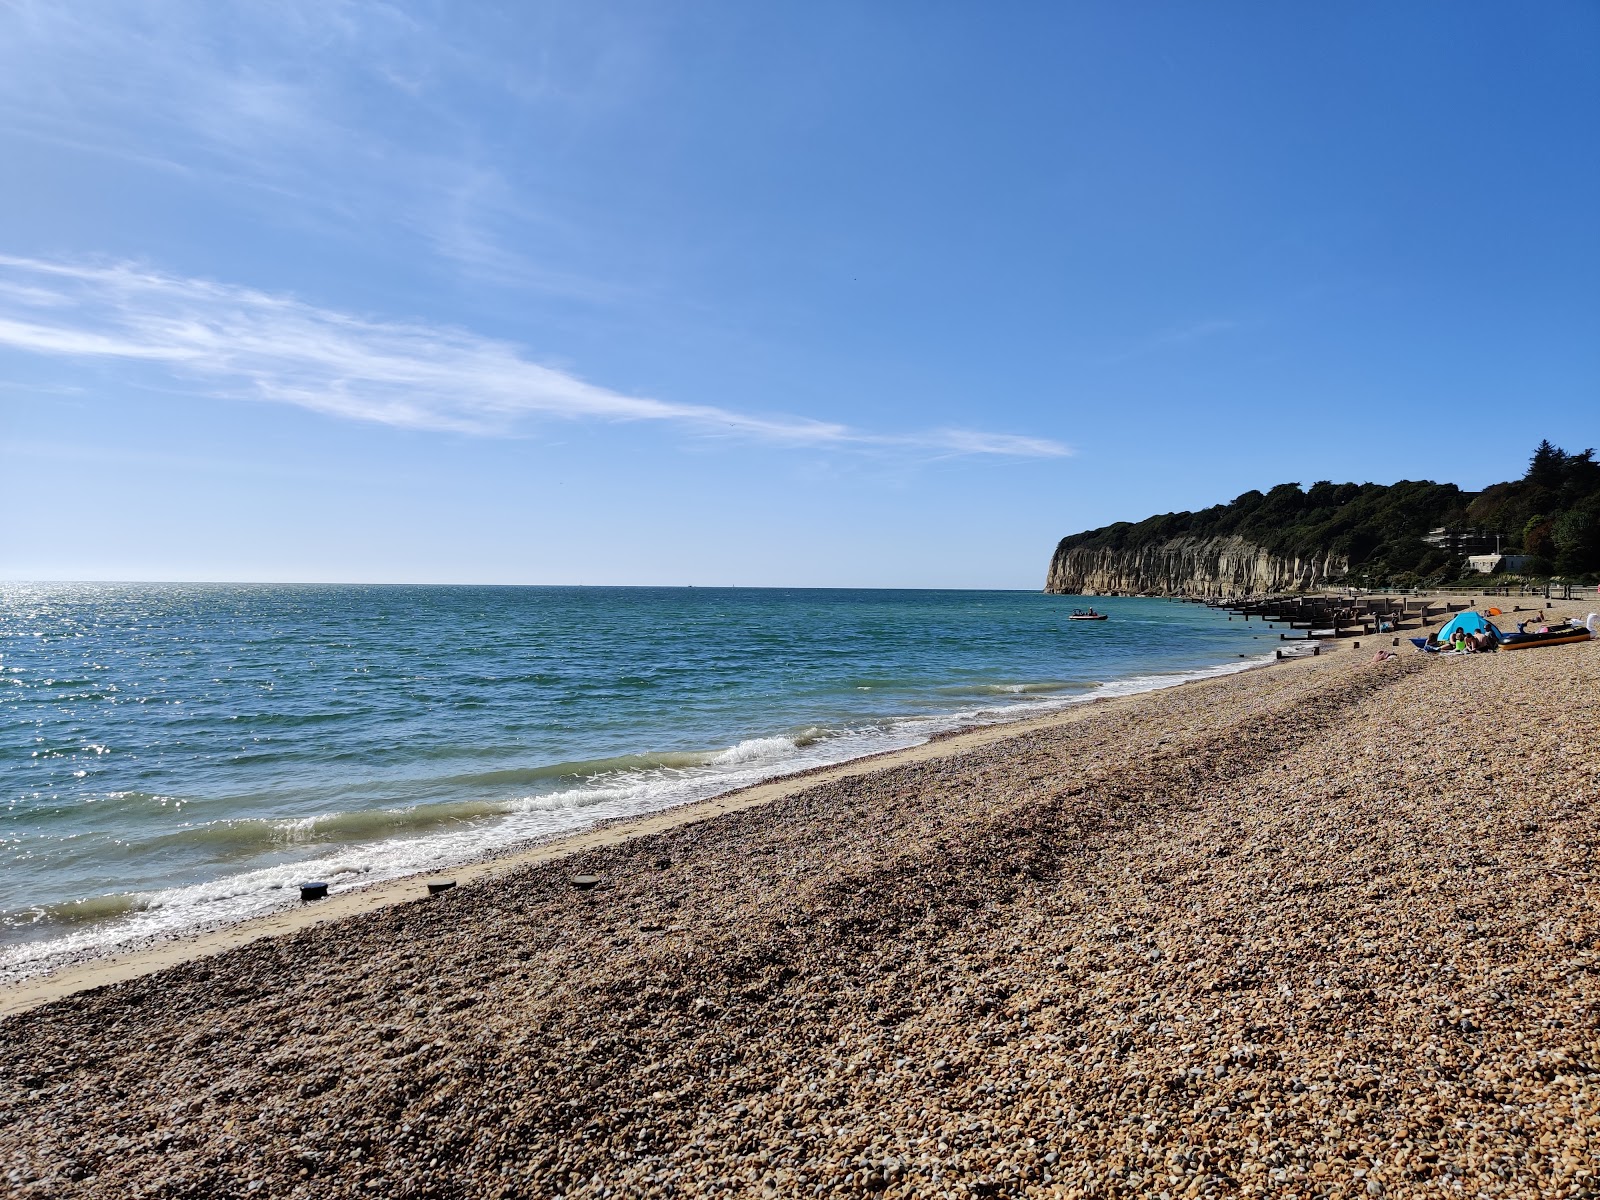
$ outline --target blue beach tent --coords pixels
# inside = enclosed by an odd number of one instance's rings
[[[1445,643],[1452,639],[1458,630],[1469,635],[1476,635],[1486,631],[1492,633],[1499,642],[1503,637],[1502,633],[1489,621],[1479,613],[1474,611],[1466,611],[1455,616],[1442,627],[1436,636],[1439,643]]]

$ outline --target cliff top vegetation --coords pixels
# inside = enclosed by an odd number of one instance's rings
[[[1600,574],[1600,466],[1592,449],[1570,454],[1545,439],[1533,453],[1525,476],[1472,493],[1446,482],[1402,481],[1389,485],[1319,481],[1306,488],[1296,482],[1279,484],[1266,492],[1251,490],[1229,502],[1198,511],[1161,514],[1136,523],[1122,522],[1063,538],[1057,554],[1075,549],[1133,551],[1178,538],[1208,539],[1237,536],[1284,557],[1343,556],[1350,562],[1349,577],[1377,585],[1404,586],[1449,580],[1460,574],[1464,553],[1424,540],[1431,531],[1441,528],[1488,539],[1498,535],[1502,552],[1530,555],[1524,574],[1582,576]]]

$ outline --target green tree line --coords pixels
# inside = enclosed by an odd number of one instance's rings
[[[1600,576],[1600,467],[1592,448],[1572,455],[1545,440],[1534,452],[1523,478],[1492,485],[1477,493],[1430,481],[1401,481],[1391,485],[1317,482],[1305,489],[1298,483],[1282,483],[1265,492],[1251,490],[1229,502],[1198,511],[1161,514],[1136,523],[1122,522],[1063,538],[1059,548],[1134,550],[1180,537],[1211,538],[1238,536],[1282,556],[1306,558],[1332,553],[1349,559],[1349,578],[1387,587],[1455,579],[1461,572],[1463,557],[1423,540],[1432,529],[1445,528],[1499,536],[1502,552],[1530,555],[1524,575]]]

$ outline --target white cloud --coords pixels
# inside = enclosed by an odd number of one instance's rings
[[[804,447],[881,447],[960,455],[997,455],[1019,458],[1061,457],[1070,448],[1048,439],[956,429],[899,434],[876,433],[801,417],[756,415],[712,406],[677,403],[619,393],[533,361],[516,345],[450,327],[362,318],[247,288],[169,275],[131,264],[89,264],[0,256],[0,347],[46,356],[126,361],[154,365],[218,398],[248,398],[290,404],[340,417],[402,427],[486,434],[513,433],[535,418],[665,422],[705,433]]]
[[[98,0],[65,6],[50,0],[0,1],[0,101],[8,135],[180,176],[192,186],[213,188],[263,221],[345,238],[406,239],[436,258],[438,268],[475,282],[603,304],[639,293],[635,282],[595,277],[565,251],[573,238],[526,177],[527,169],[506,129],[542,128],[556,116],[599,111],[629,89],[630,64],[641,55],[625,27],[574,4],[521,13],[519,31],[547,53],[530,57],[478,39],[455,45],[456,19],[436,26],[398,6],[335,0],[278,0],[266,7],[153,0],[133,6]],[[466,96],[493,105],[494,122],[462,121]]]

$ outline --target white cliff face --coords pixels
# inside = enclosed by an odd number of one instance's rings
[[[1157,595],[1215,596],[1319,589],[1348,571],[1348,558],[1331,554],[1301,559],[1276,556],[1260,546],[1236,537],[1210,539],[1176,538],[1131,550],[1058,547],[1050,566],[1045,592],[1073,594],[1143,593]]]

